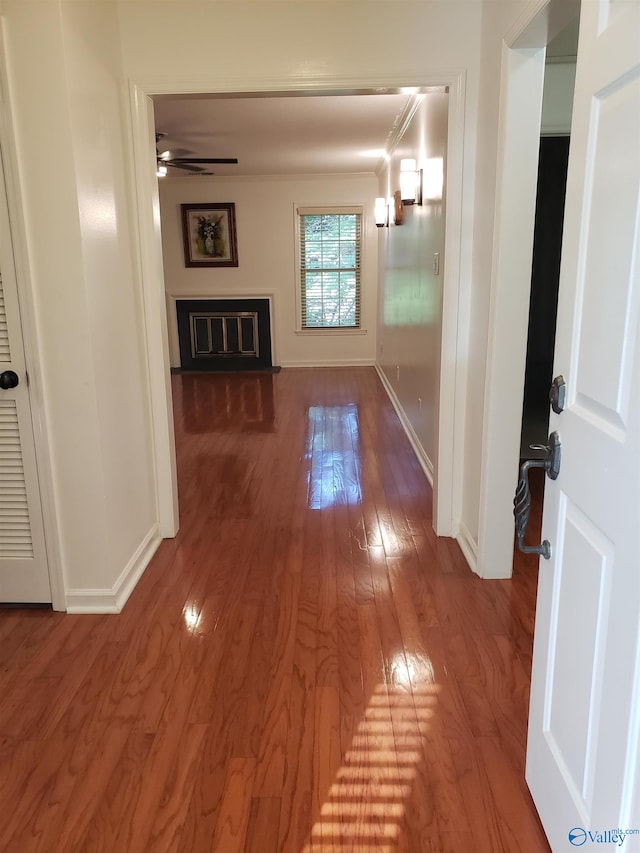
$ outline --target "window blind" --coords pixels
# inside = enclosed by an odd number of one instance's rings
[[[361,295],[360,274],[361,266],[362,216],[361,207],[311,207],[299,208],[301,313],[301,325],[303,329],[321,328],[360,328]]]

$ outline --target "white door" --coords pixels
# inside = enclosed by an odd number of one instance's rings
[[[45,549],[28,388],[18,303],[13,253],[2,164],[0,159],[0,603],[51,603],[51,594]],[[11,388],[1,387],[15,381],[11,374],[18,378],[18,386]]]
[[[546,481],[543,537],[551,542],[552,559],[540,561],[527,758],[527,780],[553,851],[606,850],[640,851],[640,190],[640,4],[635,0],[583,0],[582,6],[566,207],[554,373],[564,375],[568,389],[565,412],[551,416],[550,430],[558,430],[563,445],[559,479]]]

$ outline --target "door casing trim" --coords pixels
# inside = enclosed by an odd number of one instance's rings
[[[178,530],[177,482],[170,388],[167,330],[157,181],[155,177],[155,145],[152,96],[162,94],[236,93],[241,94],[293,94],[304,92],[341,93],[399,87],[447,86],[449,90],[449,109],[446,208],[441,360],[439,383],[438,434],[434,497],[434,527],[438,535],[457,537],[461,515],[464,435],[464,408],[466,385],[466,336],[468,332],[468,306],[462,296],[461,270],[471,268],[462,253],[464,114],[466,75],[463,71],[429,75],[429,80],[413,76],[399,78],[324,76],[278,79],[255,78],[188,80],[177,85],[172,81],[147,79],[128,82],[129,88],[140,259],[153,429],[158,515],[162,537],[172,537]]]
[[[500,93],[495,211],[482,441],[477,567],[478,575],[487,578],[508,578],[512,575],[514,533],[513,498],[517,481],[525,370],[537,177],[537,169],[546,44],[580,12],[578,0],[536,0],[526,10],[507,35],[503,44]]]

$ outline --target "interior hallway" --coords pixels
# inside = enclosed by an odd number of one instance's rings
[[[433,853],[536,853],[549,850],[523,779],[537,561],[519,559],[512,581],[481,581],[470,572],[455,542],[435,539],[431,526],[431,491],[373,368],[283,371],[278,374],[188,374],[173,376],[182,529],[175,540],[164,542],[120,616],[77,616],[41,611],[0,611],[0,851],[133,853],[144,851],[298,853],[337,851]]]

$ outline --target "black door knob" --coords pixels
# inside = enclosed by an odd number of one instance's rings
[[[19,383],[19,377],[14,371],[8,370],[0,373],[0,388],[4,390],[8,390],[16,387]]]

